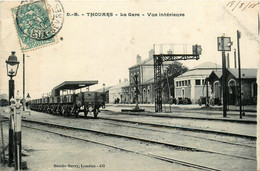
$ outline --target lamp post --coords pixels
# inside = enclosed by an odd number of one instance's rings
[[[15,54],[15,51],[12,51],[11,54],[6,62],[7,72],[7,76],[11,77],[10,78],[9,83],[9,106],[10,104],[10,100],[13,96],[14,99],[14,82],[13,77],[16,76],[18,70],[19,64],[19,63]]]
[[[11,54],[6,62],[7,72],[7,76],[11,77],[10,78],[9,83],[9,106],[11,103],[11,98],[14,98],[14,82],[13,77],[16,76],[18,70],[19,64],[19,63],[15,54],[15,51],[12,51]],[[8,166],[10,167],[12,165],[13,161],[13,128],[14,130],[13,117],[11,113],[9,123],[9,157]]]

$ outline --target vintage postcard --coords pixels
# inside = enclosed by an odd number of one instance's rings
[[[257,111],[259,78],[259,56],[260,14],[258,1],[168,0],[126,0],[122,1],[64,0],[2,0],[0,4],[0,138],[0,170],[102,170],[138,170],[142,171],[159,170],[226,170],[243,171],[259,170],[257,133],[258,123]]]

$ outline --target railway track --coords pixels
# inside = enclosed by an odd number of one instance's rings
[[[205,120],[214,121],[225,122],[242,123],[253,124],[257,124],[257,121],[251,120],[232,119],[227,119],[213,118],[197,117],[199,116],[194,117],[188,116],[184,116],[168,115],[162,114],[158,115],[146,113],[141,113],[143,114],[132,112],[118,112],[117,115],[119,114],[124,115],[130,115],[134,116],[132,115],[139,116],[145,116],[161,118],[174,118],[183,119],[200,120]],[[109,114],[113,115],[113,112],[109,111],[112,113]],[[108,111],[110,110],[106,110]]]
[[[98,141],[89,140],[85,138],[76,137],[76,136],[67,135],[62,133],[58,133],[54,131],[37,128],[23,125],[23,127],[50,133],[77,140],[79,140],[92,143],[101,145],[112,148],[132,153],[150,157],[156,159],[166,162],[173,163],[185,166],[191,168],[200,170],[211,171],[219,171],[221,170],[216,168],[204,166],[202,165],[175,159],[173,158],[167,157],[160,155],[154,154],[150,152],[146,153],[138,151],[128,149],[119,147],[102,142]],[[30,124],[31,123],[35,123],[48,126],[57,127],[64,129],[71,129],[71,127],[68,127],[59,125],[42,123],[34,121],[29,121]],[[78,129],[79,128],[73,128],[75,131],[75,129],[78,130]],[[27,123],[28,121],[23,120]],[[138,139],[141,141],[142,141],[142,139]],[[81,129],[79,129],[79,130],[83,130]]]
[[[173,134],[178,134],[184,136],[192,137],[200,139],[203,139],[215,142],[218,142],[228,144],[240,146],[244,147],[248,147],[251,148],[256,149],[256,147],[251,145],[244,144],[238,143],[234,143],[220,140],[209,138],[199,136],[187,135],[180,133],[175,133]],[[111,125],[122,126],[126,127],[139,129],[150,130],[155,131],[152,129],[146,128],[142,128],[135,126],[124,125],[115,123],[106,123],[105,121],[105,124]],[[156,131],[160,132],[164,132],[166,131],[157,130]],[[169,133],[171,132],[167,132],[165,133]]]
[[[237,137],[242,138],[253,140],[256,140],[257,138],[258,137],[254,136],[240,134],[225,132],[209,130],[194,128],[183,127],[171,125],[156,124],[152,123],[145,122],[133,121],[126,120],[120,119],[116,119],[104,117],[99,117],[98,119],[108,120],[111,121],[127,123],[142,125],[145,125],[155,127],[166,128],[173,129],[177,129],[185,131],[198,132],[214,134],[218,135],[229,136]]]
[[[81,131],[88,132],[100,135],[110,136],[114,137],[127,139],[132,140],[140,141],[153,144],[159,145],[163,145],[163,146],[172,148],[176,150],[181,150],[201,152],[215,154],[237,158],[256,161],[256,159],[254,158],[243,156],[242,156],[227,154],[215,151],[205,150],[195,148],[187,146],[178,145],[164,142],[160,141],[156,141],[154,140],[141,138],[130,136],[119,134],[112,133],[103,131],[98,131],[98,130],[82,128],[69,126],[58,124],[43,122],[32,120],[23,119],[24,122],[37,124],[44,125],[51,127],[55,127],[65,129]]]

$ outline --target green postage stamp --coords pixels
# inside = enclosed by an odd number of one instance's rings
[[[14,20],[14,22],[18,36],[22,52],[26,52],[50,45],[58,41],[57,37],[57,33],[61,30],[63,24],[64,18],[64,10],[62,5],[60,1],[54,0],[56,1],[51,1],[39,0],[41,1],[29,2],[22,1],[20,5],[16,8],[12,8],[12,13]]]

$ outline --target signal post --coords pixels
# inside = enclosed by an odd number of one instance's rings
[[[228,101],[227,97],[227,79],[226,66],[226,62],[225,51],[231,51],[232,42],[230,37],[226,37],[222,36],[217,38],[218,44],[218,51],[222,51],[222,83],[223,101],[223,117],[227,117],[227,105]]]

